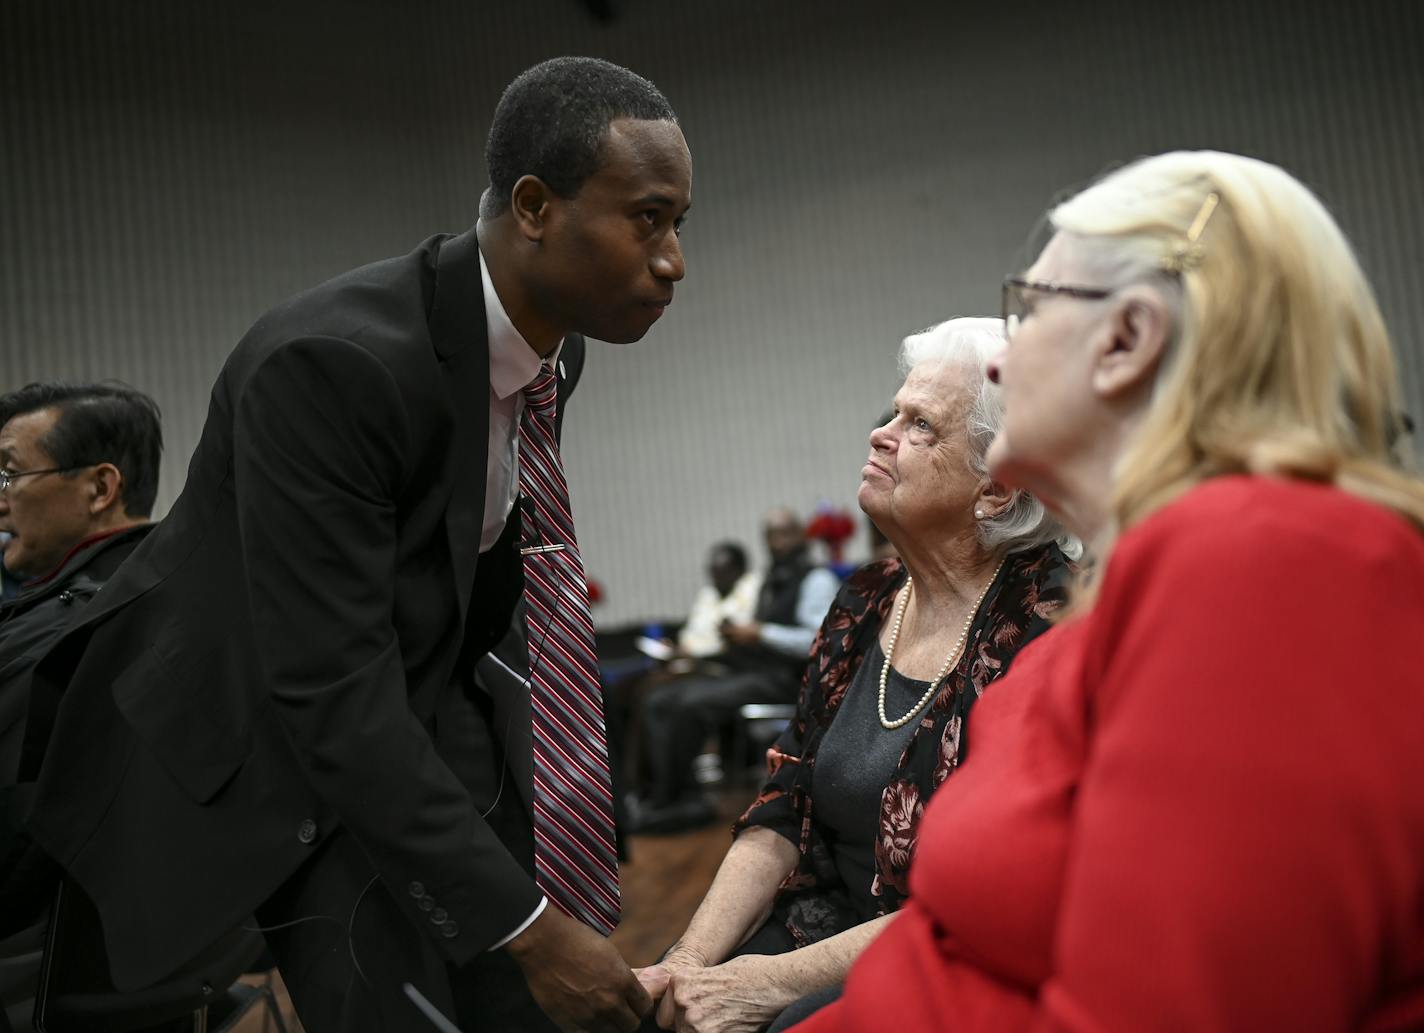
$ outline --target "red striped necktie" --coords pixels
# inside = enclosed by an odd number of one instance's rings
[[[557,382],[553,370],[546,366],[525,389],[519,440],[520,489],[523,496],[525,596],[532,707],[536,884],[563,912],[606,934],[616,926],[620,909],[611,792],[602,699],[584,569],[576,544],[566,482],[555,436]]]

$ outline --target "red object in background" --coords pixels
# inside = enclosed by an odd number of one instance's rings
[[[587,579],[587,583],[588,600],[591,606],[602,602],[604,598],[604,591],[600,583],[592,579]]]
[[[824,505],[818,509],[806,528],[806,538],[823,541],[826,545],[830,554],[831,562],[837,564],[841,563],[845,543],[855,534],[856,526],[851,517],[845,510]]]

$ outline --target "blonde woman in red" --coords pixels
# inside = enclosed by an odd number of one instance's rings
[[[1004,284],[1010,344],[990,369],[1004,389],[1005,422],[988,455],[993,476],[1040,497],[1099,557],[1094,582],[1079,592],[1075,615],[1028,647],[968,722],[974,748],[953,782],[928,805],[910,878],[911,899],[850,972],[842,998],[795,1028],[802,1033],[841,1031],[1371,1031],[1424,1029],[1424,487],[1396,456],[1404,426],[1394,359],[1374,297],[1340,229],[1309,191],[1279,168],[1245,157],[1206,152],[1162,154],[1119,170],[1050,213],[1056,234],[1030,270]]]

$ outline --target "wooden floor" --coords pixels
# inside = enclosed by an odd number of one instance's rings
[[[724,792],[721,800],[718,820],[705,828],[673,835],[629,837],[629,861],[620,866],[622,921],[610,938],[630,966],[639,967],[655,963],[683,930],[699,904],[731,842],[730,826],[754,794],[749,789]],[[289,1033],[302,1033],[279,974],[274,970],[267,974],[242,977],[244,982],[258,983],[270,980]],[[275,1033],[275,1024],[257,1008],[234,1027],[232,1033]]]
[[[239,981],[251,985],[269,985],[274,995],[288,1033],[303,1033],[302,1026],[297,1018],[289,996],[277,970],[273,969],[266,973],[243,975]],[[232,1028],[232,1033],[276,1033],[277,1027],[268,1007],[255,1007],[240,1019]]]
[[[755,794],[751,789],[725,792],[721,799],[719,820],[705,828],[671,836],[630,836],[628,862],[619,867],[622,899],[622,921],[610,938],[631,967],[654,964],[683,931],[706,891],[732,841],[730,826]]]

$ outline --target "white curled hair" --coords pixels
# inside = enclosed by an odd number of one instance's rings
[[[970,469],[983,476],[988,476],[987,451],[1002,425],[1004,410],[999,388],[986,377],[987,363],[1004,348],[1006,341],[1002,319],[994,317],[955,317],[904,339],[898,360],[902,376],[921,364],[958,363],[965,371],[964,389],[968,398],[965,425]],[[1022,490],[1015,490],[1011,503],[999,513],[977,522],[979,541],[987,551],[1000,556],[1056,541],[1071,559],[1081,555],[1081,546],[1052,516],[1038,499]]]

